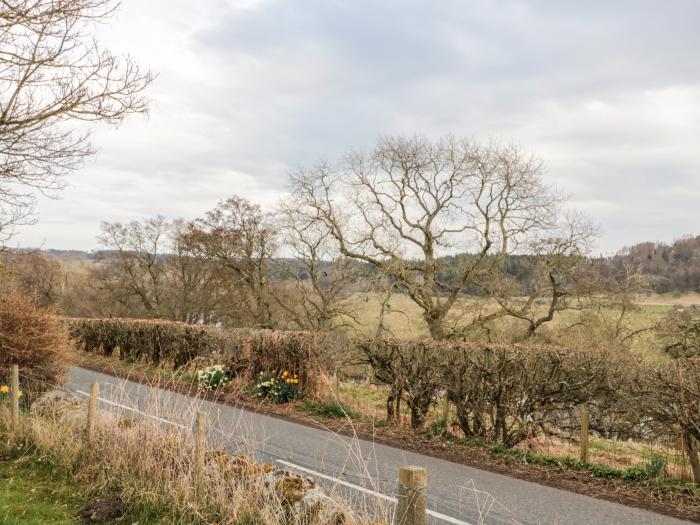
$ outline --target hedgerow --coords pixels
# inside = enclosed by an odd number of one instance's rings
[[[541,433],[575,432],[579,424],[578,409],[584,403],[590,408],[591,429],[607,437],[676,437],[680,429],[696,478],[700,483],[700,359],[679,359],[667,364],[651,365],[624,353],[605,350],[574,350],[550,346],[502,345],[464,342],[408,341],[396,339],[370,338],[347,341],[342,346],[328,334],[305,332],[220,328],[165,321],[119,319],[66,319],[70,333],[76,345],[84,350],[111,355],[118,349],[121,359],[131,358],[180,367],[199,357],[222,364],[229,377],[238,376],[257,382],[261,373],[273,376],[286,373],[299,378],[298,388],[304,395],[315,392],[322,373],[332,369],[340,354],[347,360],[370,365],[376,381],[388,386],[387,416],[398,415],[401,401],[410,409],[412,427],[421,428],[438,398],[446,398],[454,408],[457,423],[466,437],[511,447],[523,440]]]
[[[300,377],[300,387],[306,392],[314,391],[319,373],[325,362],[324,351],[329,346],[327,336],[306,332],[279,331],[244,329],[225,329],[218,327],[157,320],[65,318],[73,342],[80,350],[111,356],[117,349],[120,359],[132,359],[178,368],[188,364],[196,358],[208,358],[222,363],[230,376],[242,376],[254,380],[261,372],[265,373],[286,370]]]

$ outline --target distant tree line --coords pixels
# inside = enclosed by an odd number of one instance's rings
[[[678,239],[671,244],[655,242],[645,242],[623,249],[616,255],[606,262],[613,271],[625,266],[637,268],[640,273],[649,276],[649,284],[652,290],[659,293],[692,291],[700,293],[700,236],[689,236]]]

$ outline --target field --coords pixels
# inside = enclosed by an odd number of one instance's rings
[[[636,331],[641,332],[628,340],[628,346],[631,351],[653,361],[667,359],[653,330],[646,330],[661,320],[664,314],[672,309],[700,305],[700,293],[681,294],[646,294],[635,299],[634,308],[628,312],[622,327],[623,336]],[[582,312],[574,310],[560,312],[551,323],[546,324],[539,331],[541,340],[566,346],[589,347],[610,345],[620,309],[613,306],[604,306],[596,324],[580,325]],[[405,294],[394,294],[389,301],[384,320],[387,335],[404,339],[429,338],[428,328],[422,317],[420,308]],[[378,328],[381,299],[378,294],[357,293],[347,300],[354,311],[354,319],[350,321],[355,333],[362,335],[375,335]],[[488,300],[466,297],[458,300],[447,321],[454,324],[463,324],[472,319],[478,310],[489,311],[490,306]],[[523,334],[525,329],[524,322],[513,319],[503,319],[494,323],[491,338],[495,341],[513,341],[513,334]],[[483,334],[471,333],[469,338],[484,338]],[[540,303],[539,307],[544,314],[545,305]]]

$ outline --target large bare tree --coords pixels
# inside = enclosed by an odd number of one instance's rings
[[[241,312],[249,313],[250,324],[260,328],[272,328],[275,324],[272,293],[270,287],[271,282],[270,267],[272,257],[276,250],[277,232],[269,215],[263,212],[260,207],[243,198],[234,196],[219,203],[201,219],[197,221],[189,233],[188,243],[194,254],[216,263],[229,273],[231,281],[228,285],[230,289],[240,291],[240,301],[234,307],[233,317],[239,320],[243,319]]]
[[[396,282],[420,308],[433,338],[442,339],[451,335],[446,328],[446,318],[463,291],[492,274],[506,255],[517,250],[539,232],[553,226],[559,197],[542,181],[542,162],[514,145],[482,144],[449,136],[432,142],[422,136],[383,138],[369,153],[352,153],[336,166],[323,163],[308,169],[301,169],[291,177],[295,191],[329,229],[344,256],[374,265]],[[471,254],[463,259],[455,278],[443,278],[442,256],[460,252]]]
[[[118,5],[115,0],[1,0],[0,5],[0,235],[6,238],[11,235],[13,226],[31,217],[36,191],[52,195],[63,186],[63,176],[80,166],[85,157],[93,153],[88,129],[75,121],[99,121],[115,124],[121,122],[128,114],[147,112],[147,102],[143,92],[152,80],[151,74],[140,69],[131,58],[117,56],[100,46],[93,37],[95,24],[108,20]]]

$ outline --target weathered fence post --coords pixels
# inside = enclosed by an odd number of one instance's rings
[[[17,425],[19,421],[19,399],[20,395],[19,380],[19,369],[18,365],[11,365],[11,371],[10,386],[11,390],[10,394],[11,400],[11,417],[13,425]]]
[[[588,463],[589,459],[588,448],[589,450],[589,430],[590,416],[588,407],[586,404],[582,404],[580,408],[581,429],[580,440],[580,463]]]
[[[414,466],[408,466],[400,468],[399,475],[399,490],[398,499],[394,521],[394,525],[425,525],[427,521],[426,509],[427,489],[427,480],[426,469]]]
[[[206,413],[199,411],[196,417],[196,423],[194,449],[194,478],[195,490],[200,491],[202,486],[206,455]]]
[[[442,401],[442,412],[441,419],[444,426],[444,434],[447,435],[450,429],[450,403],[446,393]]]
[[[94,439],[96,414],[99,394],[99,386],[97,382],[91,383],[90,396],[88,403],[88,409],[86,431],[86,439],[88,443],[92,443]]]

